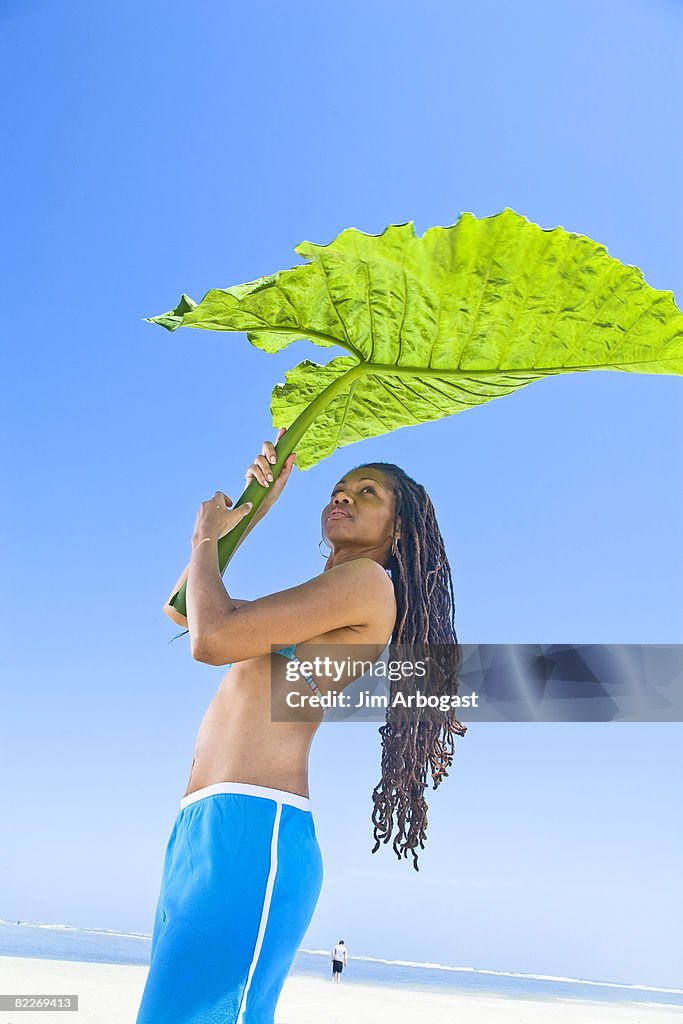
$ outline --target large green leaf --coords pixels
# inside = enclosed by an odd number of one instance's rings
[[[294,250],[310,262],[242,285],[209,291],[198,305],[184,294],[175,310],[149,320],[174,331],[179,326],[246,332],[250,344],[272,353],[303,337],[323,347],[337,345],[350,353],[320,366],[307,359],[285,374],[285,384],[275,386],[271,405],[274,427],[289,427],[279,446],[274,475],[296,446],[298,467],[305,470],[341,446],[407,426],[447,416],[507,394],[551,374],[598,370],[683,374],[683,316],[670,292],[651,289],[636,266],[625,266],[590,238],[560,228],[544,229],[508,208],[481,220],[465,212],[453,226],[430,228],[418,239],[412,223],[388,226],[379,236],[348,228],[326,246],[303,241]],[[222,569],[265,492],[252,482],[238,501],[254,500],[254,510],[218,545]]]

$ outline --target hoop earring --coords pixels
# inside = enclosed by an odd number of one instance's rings
[[[320,550],[320,545],[324,542],[324,538],[320,538],[322,539],[319,542],[318,547],[319,551],[322,556],[323,557],[328,558],[330,553],[332,553],[332,549],[326,554]]]

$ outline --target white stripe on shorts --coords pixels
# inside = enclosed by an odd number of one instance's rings
[[[278,802],[273,828],[271,841],[270,866],[259,929],[246,984],[241,1001],[237,1020],[237,1024],[241,1024],[246,1007],[248,993],[260,953],[266,928],[278,864],[277,852],[280,820],[282,811],[282,803]]]

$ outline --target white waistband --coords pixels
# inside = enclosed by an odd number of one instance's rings
[[[196,801],[217,793],[236,793],[270,799],[283,804],[287,804],[306,811],[312,811],[310,798],[290,792],[258,785],[238,782],[219,782],[199,789],[181,798],[180,805],[181,809]]]

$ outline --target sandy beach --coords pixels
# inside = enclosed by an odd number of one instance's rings
[[[292,976],[287,980],[278,1005],[275,1024],[375,1024],[379,1021],[395,1024],[415,1024],[424,1020],[432,1024],[515,1024],[533,1024],[543,1022],[554,1024],[671,1024],[681,1021],[681,1009],[563,1001],[503,999],[498,997],[437,994],[400,988],[392,989],[349,981],[348,975],[340,984],[334,986],[331,980]],[[81,962],[0,956],[0,992],[19,994],[79,994],[79,1010],[73,1018],[64,1015],[64,1011],[31,1011],[30,1021],[76,1021],[80,1024],[134,1024],[148,968],[144,966],[99,964]],[[0,1011],[0,1021],[16,1022],[20,1017],[16,1011]]]

